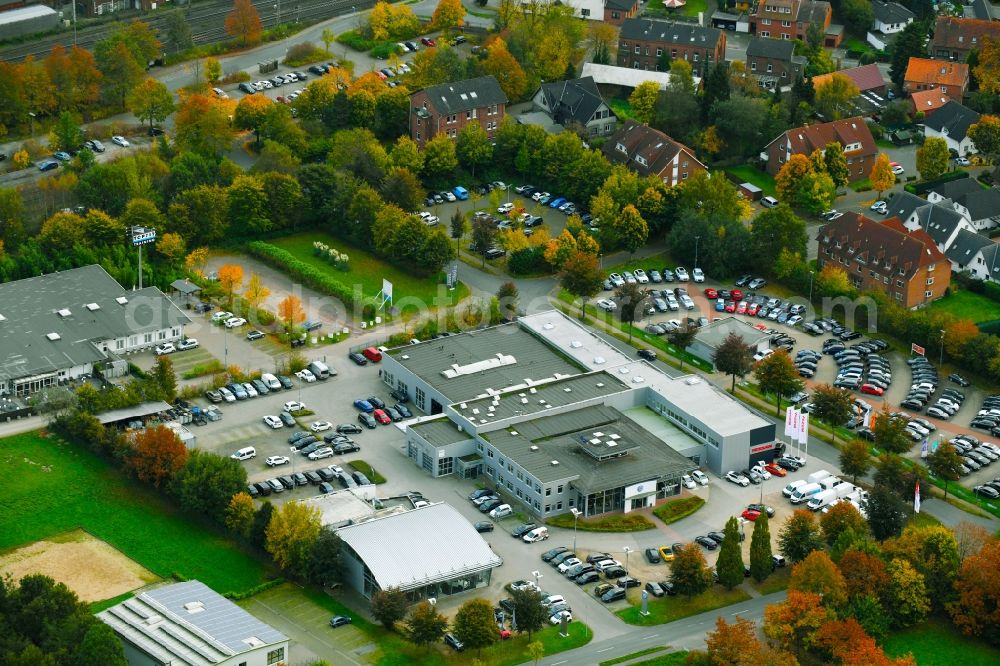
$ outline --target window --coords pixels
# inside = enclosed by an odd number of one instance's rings
[[[616,11],[612,11],[612,19],[619,19],[620,17],[620,12]]]
[[[931,285],[934,283],[934,279],[933,277],[926,279],[926,285]]]
[[[494,452],[492,449],[488,449],[487,452],[487,456],[490,458],[494,458]]]
[[[426,411],[425,406],[426,397],[424,392],[422,388],[417,387],[415,390],[415,402],[418,408],[422,410],[422,411]]]
[[[773,71],[773,65],[770,63],[768,63],[766,69],[767,73],[772,73]]]
[[[267,663],[269,666],[276,663],[280,662],[284,660],[284,647],[281,647],[274,650],[268,652],[267,657]]]
[[[562,510],[563,506],[563,502],[561,501],[556,503],[556,510]]]
[[[890,283],[890,279],[888,276],[884,276],[883,279],[884,284],[888,285]]]
[[[757,67],[756,61],[752,61],[754,62],[751,62],[751,71],[756,71]]]
[[[783,26],[781,27],[787,28],[791,27],[791,22],[786,20],[783,20],[781,24]]]
[[[516,475],[518,480],[521,481],[523,481],[523,473],[520,471],[518,471]]]
[[[933,272],[935,269],[936,264],[932,264],[927,267],[927,271],[929,272]]]
[[[767,18],[763,18],[761,21],[762,25],[771,25],[771,19]]]
[[[590,13],[590,9],[583,8],[585,9],[581,9],[581,16],[585,17],[589,17],[591,12]]]
[[[663,51],[662,48],[657,48],[656,51],[656,56],[658,57],[662,56]]]
[[[699,55],[698,53],[694,53],[693,56],[693,60],[694,62],[698,62],[699,60]]]
[[[552,492],[552,491],[551,487],[547,487],[545,490],[545,495],[547,496],[551,496]]]
[[[638,56],[641,52],[640,46],[638,45],[637,44],[634,48],[634,53]]]
[[[929,291],[925,291],[924,294],[925,298],[927,298],[932,297],[933,293],[932,291],[928,290]]]
[[[446,457],[448,458],[439,459],[438,464],[438,475],[443,476],[452,474],[454,470],[454,457]]]
[[[627,155],[628,153],[626,147],[620,142],[616,144],[616,150],[617,150],[622,153]]]
[[[905,285],[904,284],[902,280],[896,280],[896,286],[901,288]]]
[[[545,513],[547,513],[551,511],[551,506],[552,505],[546,504],[544,509]]]
[[[900,292],[896,292],[894,295],[895,299],[898,301],[902,301],[902,295]]]
[[[558,494],[562,494],[564,490],[564,486],[563,485],[559,485],[557,488],[557,492]]]
[[[518,498],[519,499],[523,499],[523,494],[521,489],[519,487],[516,491],[516,495]]]
[[[766,37],[764,38],[770,37],[770,35],[769,31],[762,31],[759,33],[761,37]]]

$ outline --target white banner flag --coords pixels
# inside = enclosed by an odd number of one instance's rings
[[[785,430],[784,432],[785,436],[791,436],[793,431],[792,427],[794,420],[795,408],[789,407],[786,411]]]
[[[809,413],[801,413],[798,442],[803,445],[807,444],[808,436]]]
[[[915,485],[914,506],[914,512],[918,514],[920,513],[920,506],[921,502],[920,495],[920,490],[919,481]]]

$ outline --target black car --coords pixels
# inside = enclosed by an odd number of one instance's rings
[[[337,474],[332,470],[328,468],[321,468],[314,471],[321,478],[323,482],[328,482],[332,481],[337,478]]]
[[[626,599],[626,589],[619,587],[614,587],[614,588],[602,594],[600,598],[603,603],[610,603],[614,601]]]
[[[744,274],[739,277],[735,282],[735,286],[740,287],[745,287],[754,277],[750,275]]]
[[[597,571],[587,571],[577,576],[574,580],[578,585],[583,585],[591,583],[597,581],[600,577]]]
[[[289,436],[287,440],[288,443],[294,445],[300,440],[307,437],[311,437],[312,433],[308,431],[299,431]]]
[[[458,652],[462,651],[464,648],[464,644],[460,641],[451,633],[447,633],[444,637],[444,642]]]
[[[270,485],[265,482],[257,482],[253,484],[257,489],[260,496],[269,496],[272,492]]]
[[[341,424],[336,427],[336,432],[343,434],[359,434],[363,431],[360,427],[354,424],[347,423],[345,424]]]
[[[646,583],[644,589],[651,594],[656,597],[660,597],[664,596],[666,592],[660,584],[659,582],[651,581]]]
[[[753,510],[760,512],[766,513],[769,517],[773,517],[775,514],[775,509],[769,505],[755,503],[753,504],[749,504],[747,508]]]
[[[493,493],[493,491],[483,488],[481,488],[474,491],[467,497],[470,501],[489,495]]]
[[[698,536],[693,540],[697,543],[701,545],[709,551],[713,551],[717,549],[718,545],[715,541],[710,538],[706,536]]]
[[[490,521],[479,521],[474,524],[476,531],[481,533],[488,532],[492,532],[494,529],[494,523]]]
[[[502,499],[494,499],[483,503],[478,508],[481,513],[488,513],[498,506],[504,503]]]
[[[568,548],[563,546],[559,546],[551,549],[542,554],[541,559],[546,562],[550,561],[557,556],[564,553],[568,552]]]
[[[295,427],[297,424],[295,420],[288,411],[283,411],[279,414],[279,418],[286,427]]]
[[[362,424],[369,429],[374,429],[377,427],[377,423],[372,415],[367,413],[362,412],[358,414],[358,421]]]
[[[302,486],[309,485],[309,482],[307,478],[304,473],[295,473],[290,476],[294,482],[296,486]]]
[[[647,559],[650,564],[658,564],[662,562],[659,552],[656,548],[646,548],[644,552]]]
[[[722,532],[714,531],[707,533],[707,537],[719,545],[723,543],[725,536]]]
[[[640,349],[636,352],[639,357],[649,361],[655,361],[657,358],[656,354],[654,351],[647,349]]]
[[[600,552],[595,552],[587,556],[586,561],[588,563],[594,564],[606,560],[610,560],[614,559],[611,555],[606,553]]]
[[[348,356],[350,360],[351,360],[359,366],[363,366],[367,365],[368,361],[361,353],[355,352],[351,352]]]
[[[641,582],[635,578],[630,576],[625,576],[617,579],[617,583],[621,588],[627,589],[633,587],[637,587],[641,586]]]
[[[534,523],[524,523],[517,526],[511,531],[511,535],[516,538],[519,538],[538,526]]]
[[[248,484],[246,487],[247,492],[252,498],[256,498],[259,496],[259,492],[257,488],[252,484]]]
[[[570,558],[575,557],[575,553],[567,549],[562,552],[554,556],[548,561],[555,568],[565,560]]]
[[[402,403],[396,403],[392,408],[396,410],[403,418],[413,418],[413,413],[407,406]]]
[[[345,442],[339,442],[333,445],[333,450],[335,455],[343,455],[349,453],[360,451],[360,447],[356,444]]]
[[[277,378],[283,389],[289,389],[293,388],[293,383],[291,379],[287,376],[279,375]]]
[[[363,473],[359,471],[355,471],[351,473],[351,476],[356,483],[360,486],[368,485],[372,485],[370,480]]]
[[[385,411],[386,413],[393,422],[397,422],[403,420],[403,415],[393,407],[386,406]]]
[[[614,566],[604,569],[603,573],[607,579],[612,580],[620,578],[627,575],[627,571],[623,567],[617,566]]]
[[[317,485],[321,483],[322,479],[318,473],[314,470],[310,470],[303,473],[308,482],[313,485]]]
[[[373,396],[371,396],[366,399],[375,409],[385,409],[385,402],[378,398]]]

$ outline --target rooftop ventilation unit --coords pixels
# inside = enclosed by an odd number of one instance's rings
[[[547,330],[551,330],[554,329],[554,325],[549,322],[547,322],[543,325],[543,329]]]
[[[510,433],[513,436],[517,436],[519,433],[515,430],[511,430]]]
[[[583,345],[580,341],[574,340],[575,341],[571,341],[570,346],[573,348],[579,348]]]
[[[467,404],[464,402],[463,402],[459,404],[460,409],[465,409],[467,408]]]
[[[528,404],[529,400],[525,397],[524,397],[522,398],[521,399],[521,403],[524,404]]]
[[[530,448],[531,451],[538,451],[539,449],[540,448],[536,445],[531,445]]]
[[[49,332],[51,333],[46,334],[46,338],[51,341],[56,341],[61,339],[61,336],[57,333],[53,332]]]
[[[188,613],[192,614],[202,612],[206,609],[205,608],[203,602],[197,601],[184,604],[184,608]]]
[[[640,376],[636,376],[632,378],[632,382],[637,384],[642,383],[644,382],[644,378]]]
[[[100,306],[96,303],[91,302],[85,305],[86,309],[90,311],[95,311],[100,309]]]
[[[566,387],[562,390],[564,390],[564,392],[568,393],[572,392],[572,389],[570,387]]]
[[[60,317],[68,317],[72,314],[70,310],[66,308],[65,308],[58,310],[57,313]]]
[[[627,367],[622,367],[618,370],[620,374],[628,374],[631,370]]]
[[[604,387],[604,383],[602,382],[598,382],[596,385],[597,388],[602,388]]]
[[[690,386],[696,385],[700,383],[700,379],[696,376],[692,376],[688,377],[684,380],[687,385],[692,385]]]
[[[5,321],[6,319],[6,317],[1,314],[0,315],[0,321]]]
[[[606,363],[606,361],[604,357],[600,356],[596,356],[594,359],[593,363],[596,365],[601,365],[605,363]]]
[[[559,465],[559,461],[555,460],[553,460],[549,463],[553,466],[555,466]]]
[[[537,393],[537,389],[533,387],[529,389],[529,393],[533,394]]]
[[[401,359],[404,360],[409,360],[410,357],[408,355],[404,354],[402,356],[401,354]]]
[[[120,296],[115,299],[118,304],[123,305],[127,304],[128,303],[128,299],[124,296]]]
[[[162,621],[162,616],[155,614],[146,618],[144,622],[147,626],[152,626],[158,624]]]

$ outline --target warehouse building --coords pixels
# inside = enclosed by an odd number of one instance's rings
[[[492,485],[542,518],[575,508],[589,515],[644,508],[679,492],[681,476],[702,465],[720,475],[775,455],[775,424],[696,375],[672,377],[645,362],[632,359],[566,315],[551,311],[521,318],[518,322],[391,350],[383,359],[382,378],[390,386],[407,392],[418,409],[429,415],[407,426],[406,456],[432,476],[486,477]]]
[[[709,363],[713,363],[713,359],[716,351],[731,333],[740,337],[747,346],[754,352],[766,350],[770,345],[768,335],[749,323],[735,317],[725,317],[716,320],[706,326],[699,329],[694,340],[687,350],[691,354]]]

